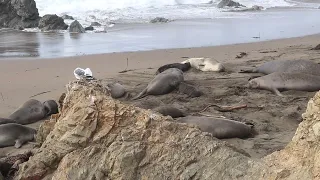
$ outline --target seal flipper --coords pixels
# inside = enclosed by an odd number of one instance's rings
[[[278,89],[274,88],[273,87],[272,92],[273,92],[277,95],[283,97],[284,95],[280,93],[280,91]]]
[[[147,86],[143,91],[133,98],[130,100],[136,100],[144,97],[148,95],[147,92]]]

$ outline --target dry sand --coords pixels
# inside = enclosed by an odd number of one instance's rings
[[[49,99],[58,99],[61,93],[65,91],[65,84],[74,79],[73,71],[76,67],[91,68],[96,78],[108,81],[117,81],[121,83],[130,91],[135,94],[141,91],[153,77],[158,67],[164,64],[183,61],[188,57],[212,57],[225,64],[227,72],[219,73],[191,70],[185,73],[185,79],[199,87],[204,92],[203,96],[195,98],[188,98],[184,95],[175,92],[161,96],[148,96],[134,102],[125,102],[149,106],[163,104],[172,104],[189,113],[200,111],[209,104],[226,105],[232,106],[241,104],[245,104],[249,107],[229,112],[217,112],[214,107],[208,108],[204,113],[209,115],[220,116],[253,123],[259,134],[255,137],[244,140],[238,139],[225,140],[237,146],[244,149],[254,158],[260,158],[274,151],[281,149],[291,140],[301,118],[301,114],[305,111],[308,100],[314,96],[315,92],[307,92],[289,91],[282,93],[287,96],[281,98],[268,91],[247,89],[243,87],[247,82],[248,78],[255,74],[244,74],[236,73],[242,68],[247,68],[270,60],[291,59],[307,59],[320,62],[320,51],[309,50],[320,43],[320,35],[313,35],[304,37],[277,40],[255,43],[241,44],[213,47],[161,50],[142,52],[117,53],[54,59],[13,59],[0,61],[0,81],[1,85],[0,92],[0,117],[6,117],[30,97],[39,93],[46,92],[32,98],[43,101]],[[0,156],[18,152],[15,148],[0,148]],[[133,70],[125,73],[117,73],[126,69],[127,57],[129,64],[128,69]],[[249,55],[240,58],[234,58],[241,52],[245,52]],[[33,146],[29,144],[19,150],[20,152]],[[39,123],[30,126],[37,127]]]

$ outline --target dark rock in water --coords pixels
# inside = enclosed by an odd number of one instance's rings
[[[228,12],[240,12],[255,11],[259,11],[263,9],[263,8],[264,7],[255,5],[250,8],[242,8],[236,9],[228,10]]]
[[[84,33],[85,31],[85,30],[80,23],[76,20],[74,21],[70,24],[69,31],[69,32],[74,33]]]
[[[68,19],[73,20],[75,19],[71,16],[67,15],[63,15],[62,18],[63,19]]]
[[[101,26],[101,24],[97,22],[92,22],[90,26]]]
[[[30,28],[37,27],[39,22],[40,17],[39,16],[38,9],[36,8],[36,4],[34,0],[0,0],[0,28],[12,28],[19,29],[19,27],[26,28]]]
[[[169,19],[168,19],[161,17],[157,17],[153,19],[149,22],[152,23],[165,23],[169,22]]]
[[[85,27],[85,30],[88,31],[93,31],[94,29],[94,27],[90,26],[89,27]]]
[[[245,6],[237,2],[230,0],[223,0],[216,6],[219,8],[223,8],[227,6],[230,7],[245,7]]]
[[[39,26],[38,26],[41,30],[45,31],[56,30],[66,30],[68,27],[68,25],[64,23],[64,20],[60,17],[59,17],[55,14],[47,14],[41,18],[39,22]]]

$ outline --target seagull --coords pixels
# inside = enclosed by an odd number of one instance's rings
[[[84,79],[88,80],[91,79],[89,80],[93,79],[92,72],[90,69],[90,68],[83,69],[78,67],[78,69],[77,67],[74,71],[74,74],[76,78],[76,79],[81,80],[79,79]]]

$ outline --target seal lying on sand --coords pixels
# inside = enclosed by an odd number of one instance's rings
[[[189,70],[191,68],[191,64],[188,62],[184,63],[177,63],[167,64],[162,66],[157,70],[156,74],[158,74],[170,68],[175,68],[179,69],[184,72]]]
[[[201,71],[207,71],[220,72],[225,70],[224,66],[222,64],[215,60],[211,58],[190,58],[186,60],[181,63],[185,63],[189,62],[191,65],[191,67],[197,69]]]
[[[121,84],[117,83],[111,83],[107,85],[107,87],[111,94],[111,97],[115,99],[120,98],[125,95],[126,91],[124,87]]]
[[[180,110],[172,106],[161,106],[159,107],[153,109],[153,110],[160,113],[161,114],[165,116],[171,116],[172,118],[183,117],[186,115]]]
[[[275,72],[270,74],[250,80],[246,87],[251,88],[259,89],[263,89],[271,91],[280,96],[284,96],[279,91],[290,90],[307,91],[311,92],[320,90],[320,76],[313,75],[309,74],[297,73],[291,73]]]
[[[271,61],[263,63],[263,64],[256,68],[248,70],[240,70],[240,73],[257,73],[270,74],[274,72],[278,72],[299,73],[303,73],[315,75],[320,75],[320,64],[318,64],[312,61],[308,60],[273,60],[275,61]]]
[[[21,106],[14,112],[9,116],[9,119],[12,119],[14,123],[23,124],[30,124],[38,121],[41,120],[50,115],[58,112],[58,104],[53,100],[49,100],[42,103],[39,101],[34,99],[30,99]]]
[[[0,148],[14,145],[16,148],[20,148],[24,143],[31,141],[33,141],[37,132],[35,129],[24,126],[19,124],[13,123],[10,123],[6,124],[0,125]]]
[[[219,139],[234,138],[247,138],[253,135],[254,134],[253,127],[252,125],[248,125],[244,123],[232,120],[219,118],[206,117],[190,116],[185,116],[174,121],[178,122],[192,124],[198,126],[201,131],[208,132],[212,134],[215,137]]]
[[[136,100],[137,99],[142,98],[148,95],[161,95],[166,94],[177,88],[181,81],[182,82],[184,80],[183,73],[180,69],[174,68],[170,68],[157,75],[155,77],[142,92],[137,95],[136,97],[132,98],[132,100]]]

